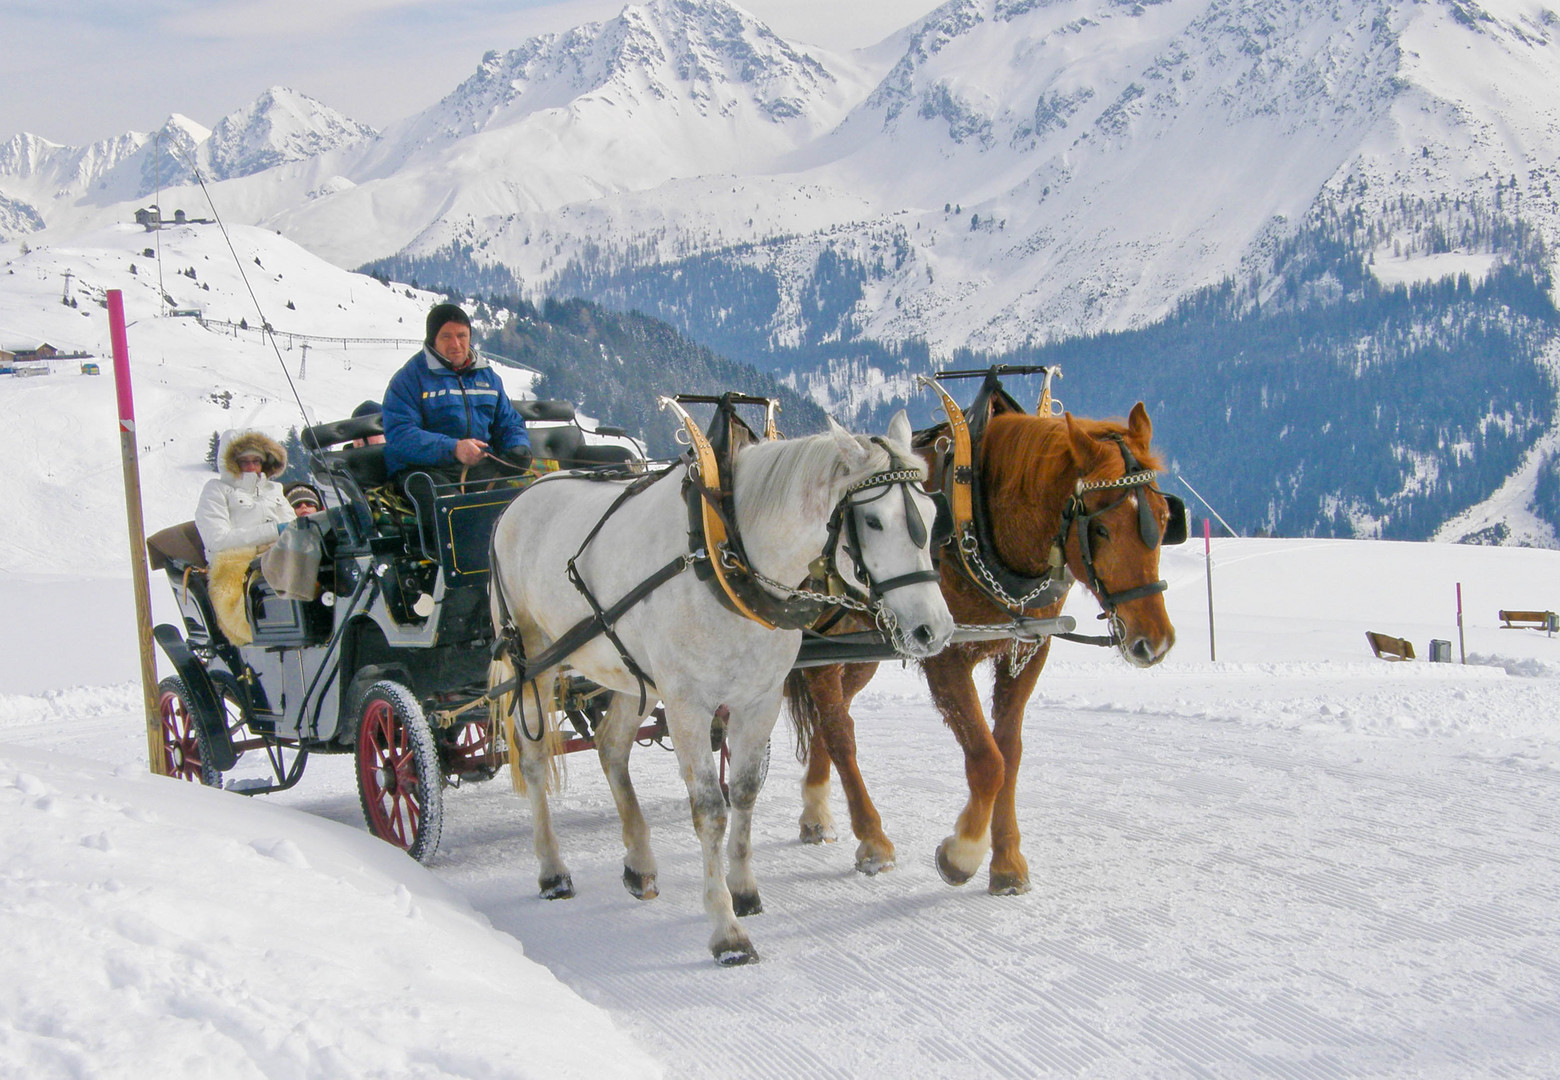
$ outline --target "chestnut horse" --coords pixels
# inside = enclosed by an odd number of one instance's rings
[[[1139,668],[1158,664],[1175,642],[1158,574],[1159,542],[1184,540],[1184,509],[1175,501],[1179,522],[1172,522],[1172,504],[1151,482],[1160,465],[1150,448],[1152,426],[1144,406],[1138,402],[1126,423],[1008,412],[992,416],[978,448],[978,464],[995,553],[1006,567],[1031,579],[1044,573],[1052,546],[1059,547],[1068,572],[1059,599],[1023,615],[1058,616],[1072,580],[1083,581],[1104,608],[1122,656]],[[1024,710],[1049,654],[1049,638],[1031,651],[1010,641],[955,644],[920,662],[936,706],[964,751],[969,797],[953,832],[937,847],[936,864],[945,882],[961,886],[977,873],[990,849],[989,892],[1014,895],[1030,888],[1015,809]],[[858,841],[856,868],[869,875],[894,866],[895,851],[857,768],[850,702],[871,678],[877,664],[848,664],[797,671],[790,680],[791,712],[809,763],[803,787],[802,841],[814,843],[835,839],[828,804],[830,761],[838,768]],[[959,625],[1003,623],[1018,613],[996,601],[967,575],[952,552],[943,552],[940,587]],[[993,726],[988,729],[974,678],[976,665],[994,660]]]

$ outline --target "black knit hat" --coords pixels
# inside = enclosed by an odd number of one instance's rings
[[[434,306],[427,315],[425,345],[431,348],[440,329],[445,324],[453,321],[470,328],[471,324],[469,317],[457,304],[441,303]]]

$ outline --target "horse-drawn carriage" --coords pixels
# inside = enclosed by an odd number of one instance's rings
[[[325,515],[314,528],[323,549],[316,592],[306,599],[279,595],[257,567],[244,584],[244,604],[254,640],[237,646],[221,631],[212,602],[199,538],[190,522],[151,537],[152,566],[168,571],[184,626],[156,626],[154,635],[177,671],[159,686],[165,764],[170,775],[218,787],[244,754],[264,755],[268,775],[228,780],[228,788],[249,794],[282,791],[299,782],[311,753],[353,753],[364,814],[373,833],[423,859],[439,846],[443,784],[494,776],[505,749],[484,714],[461,710],[484,696],[494,632],[488,610],[489,546],[493,524],[528,481],[438,486],[425,474],[413,478],[404,494],[387,487],[382,446],[366,442],[383,431],[377,414],[307,428],[300,439],[314,453],[315,481],[325,498]],[[643,453],[617,429],[596,429],[608,438],[588,439],[568,403],[528,401],[518,407],[532,425],[533,448],[540,469],[643,468]],[[595,688],[576,680],[565,687],[561,704],[585,747],[601,706]]]
[[[298,781],[310,753],[353,753],[365,815],[374,833],[425,860],[439,844],[443,784],[492,777],[507,759],[530,800],[543,897],[569,897],[574,889],[553,837],[547,801],[548,758],[559,750],[597,748],[625,828],[624,885],[640,900],[656,896],[655,864],[626,767],[634,738],[671,736],[703,847],[712,954],[724,964],[758,957],[736,917],[762,911],[750,863],[750,818],[787,672],[823,667],[810,683],[790,679],[792,697],[813,705],[812,769],[804,796],[803,839],[831,831],[816,809],[831,757],[857,781],[850,800],[865,873],[892,866],[892,846],[862,833],[878,829],[848,747],[826,734],[849,726],[848,701],[864,682],[841,667],[895,657],[920,660],[935,683],[939,668],[963,668],[954,725],[966,752],[972,802],[937,857],[949,883],[967,881],[1001,832],[992,892],[1028,887],[1010,809],[1022,711],[1052,636],[1077,637],[1059,607],[1073,581],[1083,581],[1105,609],[1112,634],[1089,641],[1116,646],[1136,666],[1154,665],[1174,642],[1156,579],[1159,545],[1185,539],[1185,507],[1156,488],[1147,415],[1139,403],[1126,424],[1029,415],[1003,392],[993,368],[970,416],[934,381],[949,420],[914,439],[902,412],[884,436],[854,436],[841,429],[788,441],[736,424],[734,405],[767,402],[724,395],[708,437],[674,398],[692,450],[677,461],[655,464],[617,447],[586,447],[568,406],[521,402],[522,415],[557,426],[532,429],[536,456],[566,468],[530,482],[438,487],[426,476],[387,486],[380,447],[341,447],[376,431],[377,416],[311,427],[304,434],[329,511],[317,592],[300,600],[277,594],[259,575],[245,589],[254,643],[235,647],[218,628],[198,564],[159,534],[150,545],[172,579],[185,625],[154,631],[178,673],[161,685],[167,771],[212,784],[246,751],[264,751],[271,776],[228,782],[243,793],[283,790]],[[998,670],[996,731],[985,729],[967,669],[1001,652],[1010,657]],[[723,873],[720,846],[727,818],[710,751],[730,748],[730,870]],[[834,716],[818,713],[815,687],[831,686]]]

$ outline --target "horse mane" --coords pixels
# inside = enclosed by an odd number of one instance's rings
[[[865,464],[858,469],[848,469],[840,446],[833,434],[825,433],[800,438],[766,441],[740,448],[733,462],[738,509],[744,530],[783,529],[795,525],[798,507],[816,502],[816,508],[826,515],[830,507],[824,504],[832,485],[841,480],[846,485],[888,468],[913,468],[925,475],[925,464],[917,456],[894,448],[892,452],[866,435],[851,435],[869,454]]]
[[[991,417],[981,443],[981,465],[991,499],[1038,503],[1048,494],[1056,494],[1053,487],[1057,478],[1074,468],[1065,419],[1004,412]],[[1071,418],[1079,430],[1100,444],[1110,478],[1124,474],[1124,466],[1119,453],[1103,453],[1115,447],[1105,440],[1114,435],[1126,439],[1129,449],[1143,468],[1161,470],[1164,464],[1148,445],[1140,445],[1130,437],[1127,421],[1116,419]]]

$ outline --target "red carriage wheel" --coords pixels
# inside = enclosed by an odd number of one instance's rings
[[[174,778],[215,787],[221,787],[220,773],[209,763],[212,758],[208,736],[196,719],[190,705],[190,694],[183,680],[177,677],[168,677],[159,682],[159,705],[165,773]]]
[[[400,683],[386,680],[373,683],[365,693],[360,707],[356,748],[357,776],[363,810],[370,830],[378,837],[401,848],[420,861],[429,860],[439,845],[442,823],[442,777],[434,735],[414,695]]]

